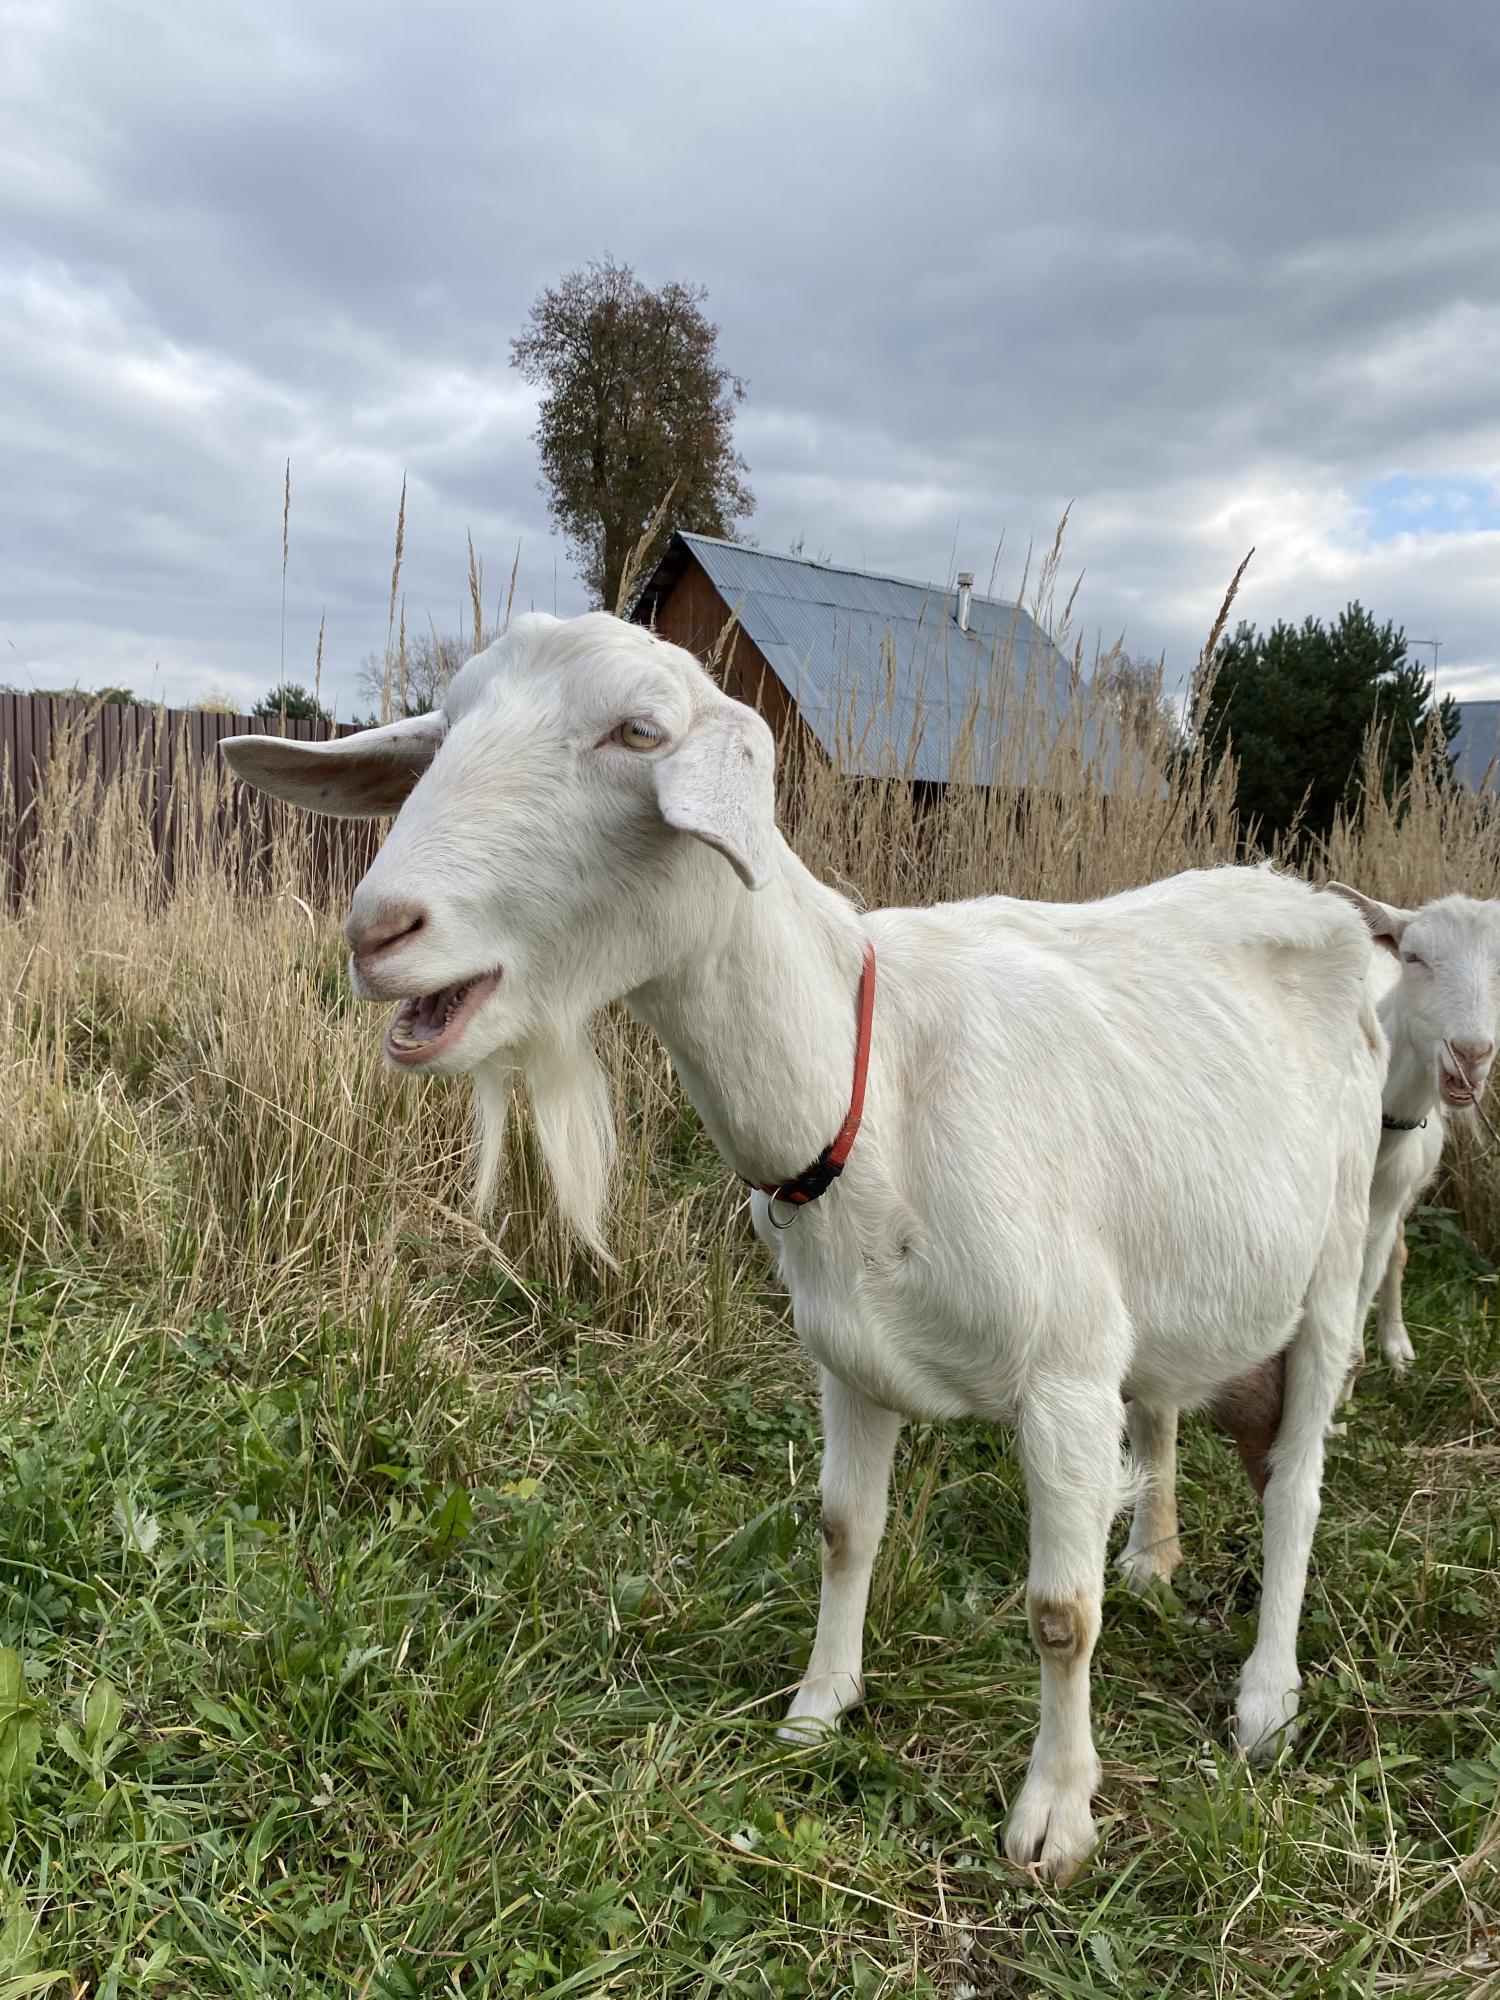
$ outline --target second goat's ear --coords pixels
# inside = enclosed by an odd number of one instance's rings
[[[775,836],[774,741],[764,720],[749,707],[723,696],[693,726],[675,750],[653,766],[658,805],[667,823],[723,853],[748,889],[762,889],[770,878]]]
[[[1324,885],[1325,891],[1337,895],[1354,905],[1364,918],[1375,941],[1393,954],[1399,951],[1401,938],[1415,913],[1411,910],[1384,904],[1343,883],[1331,881]]]

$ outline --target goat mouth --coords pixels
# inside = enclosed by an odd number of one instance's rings
[[[497,971],[403,1000],[394,1014],[385,1033],[385,1052],[393,1061],[404,1066],[419,1066],[450,1050],[457,1043],[482,1004],[498,987],[502,974]]]
[[[1460,1109],[1472,1107],[1480,1096],[1480,1088],[1456,1077],[1444,1067],[1440,1069],[1438,1082],[1439,1093],[1444,1103],[1452,1108]]]

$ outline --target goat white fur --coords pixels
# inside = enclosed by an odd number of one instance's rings
[[[753,1223],[790,1286],[799,1338],[820,1365],[825,1429],[822,1603],[810,1663],[787,1716],[794,1735],[828,1727],[861,1693],[861,1630],[901,1417],[979,1416],[1015,1424],[1030,1497],[1029,1623],[1041,1660],[1041,1726],[1005,1842],[1011,1858],[1065,1881],[1094,1842],[1089,1679],[1111,1519],[1128,1494],[1120,1442],[1127,1394],[1135,1436],[1154,1408],[1193,1404],[1290,1342],[1286,1408],[1267,1497],[1260,1633],[1240,1680],[1236,1734],[1247,1750],[1272,1751],[1297,1710],[1296,1632],[1319,1500],[1324,1431],[1343,1380],[1360,1271],[1386,1049],[1366,991],[1369,933],[1348,906],[1263,869],[1198,872],[1089,906],[1004,900],[862,913],[811,875],[774,828],[773,739],[761,718],[721,693],[689,654],[599,613],[567,623],[531,616],[460,672],[438,717],[328,744],[233,738],[225,757],[246,780],[317,810],[401,813],[350,910],[354,984],[364,996],[409,1000],[387,1050],[407,1067],[473,1071],[490,1094],[515,1070],[550,1104],[541,1131],[562,1196],[585,1234],[597,1236],[599,1171],[583,1173],[562,1145],[602,1148],[587,1024],[602,1004],[622,996],[661,1039],[729,1165],[757,1184],[796,1174],[830,1141],[848,1110],[863,942],[879,954],[873,1044],[863,1125],[841,1181],[782,1230],[754,1194]],[[432,761],[412,786],[419,745]]]

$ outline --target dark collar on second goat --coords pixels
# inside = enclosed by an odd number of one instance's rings
[[[1428,1121],[1426,1117],[1416,1120],[1404,1120],[1396,1118],[1389,1114],[1383,1113],[1381,1122],[1384,1129],[1390,1131],[1407,1132],[1426,1128]]]
[[[746,1183],[759,1188],[773,1204],[784,1203],[795,1211],[819,1199],[841,1174],[860,1128],[870,1056],[876,980],[876,956],[872,942],[866,940],[857,1003],[857,1028],[850,1109],[837,1135],[812,1164],[796,1176],[775,1184]],[[772,1214],[773,1226],[786,1227],[796,1216],[788,1217],[786,1223],[777,1224]]]

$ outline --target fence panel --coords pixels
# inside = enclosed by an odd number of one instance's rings
[[[66,791],[88,817],[95,800],[89,786],[116,787],[131,773],[139,774],[133,814],[149,836],[158,893],[170,893],[187,872],[187,857],[211,836],[233,855],[240,879],[269,878],[269,854],[284,807],[237,783],[212,796],[205,783],[219,768],[218,742],[232,734],[271,734],[306,740],[354,734],[354,726],[233,715],[0,692],[0,905],[14,908],[24,893],[46,832],[45,810]],[[318,819],[304,847],[314,882],[339,894],[363,871],[379,843],[379,830],[371,823]]]

